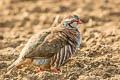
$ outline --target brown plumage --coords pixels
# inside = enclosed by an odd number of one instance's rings
[[[56,27],[51,28],[40,32],[31,37],[31,38],[25,46],[20,54],[18,59],[10,66],[9,65],[8,69],[11,69],[16,66],[16,67],[22,65],[32,63],[36,65],[39,65],[41,69],[46,70],[48,70],[54,67],[54,68],[59,67],[66,62],[66,60],[70,58],[73,54],[74,55],[77,49],[77,48],[80,44],[81,36],[79,31],[77,27],[78,24],[80,24],[80,20],[78,16],[74,15],[73,16],[69,16],[64,19],[61,24]]]

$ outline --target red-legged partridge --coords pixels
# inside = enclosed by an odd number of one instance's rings
[[[11,65],[8,68],[8,70],[12,69],[13,67],[17,67],[21,65],[33,63],[33,64],[41,66],[40,67],[40,69],[45,70],[52,70],[53,68],[55,69],[65,63],[70,57],[76,53],[77,47],[79,47],[81,39],[81,36],[79,31],[77,27],[80,23],[81,24],[80,18],[76,15],[72,15],[65,17],[65,18],[58,26],[50,28],[46,30],[40,32],[31,37],[21,52],[18,59]]]

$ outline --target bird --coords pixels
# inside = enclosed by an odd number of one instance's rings
[[[41,71],[50,71],[58,72],[57,68],[58,68],[62,65],[70,58],[77,53],[76,52],[76,51],[80,45],[82,37],[81,38],[81,34],[78,28],[79,24],[83,23],[82,22],[79,17],[78,15],[68,15],[62,20],[60,24],[59,23],[56,27],[52,27],[50,28],[45,30],[41,30],[41,31],[33,35],[28,41],[25,46],[20,53],[19,57],[6,69],[11,70],[18,67],[22,65],[31,64],[33,64],[39,66]]]

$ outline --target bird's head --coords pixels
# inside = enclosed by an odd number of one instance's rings
[[[63,23],[64,27],[71,28],[76,28],[79,24],[83,23],[79,20],[81,19],[76,15],[74,15],[70,16],[72,15],[65,17],[66,18],[62,21],[62,25]]]

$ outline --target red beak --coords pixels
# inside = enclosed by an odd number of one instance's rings
[[[79,19],[78,24],[82,24],[82,23]]]

